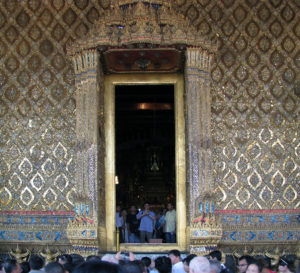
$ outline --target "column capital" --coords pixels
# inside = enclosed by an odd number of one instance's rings
[[[86,72],[90,70],[96,70],[97,67],[99,63],[99,53],[97,49],[89,49],[87,50],[83,50],[82,52],[75,54],[77,55],[72,56],[72,60],[74,65],[74,71],[76,75],[80,75],[82,73]]]
[[[191,47],[187,48],[185,53],[186,59],[186,68],[189,69],[196,69],[208,72],[210,71],[211,62],[213,55],[213,54],[208,51],[198,47]]]

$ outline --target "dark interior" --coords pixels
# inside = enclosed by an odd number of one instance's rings
[[[115,96],[116,164],[116,172],[119,182],[116,186],[116,192],[117,204],[124,208],[134,205],[141,208],[144,202],[149,202],[153,207],[162,208],[166,203],[175,201],[175,138],[174,115],[174,85],[121,85],[115,87]]]

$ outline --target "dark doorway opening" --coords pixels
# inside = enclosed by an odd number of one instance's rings
[[[144,202],[149,202],[152,210],[160,211],[170,202],[176,204],[175,156],[175,126],[174,103],[174,85],[163,84],[165,85],[117,85],[115,88],[115,127],[116,137],[115,141],[116,153],[116,196],[117,204],[123,208],[127,209],[132,205],[142,209]]]

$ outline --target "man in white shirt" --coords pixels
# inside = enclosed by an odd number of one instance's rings
[[[170,203],[168,203],[167,208],[168,210],[165,217],[165,235],[166,243],[176,243],[176,212],[172,204]]]
[[[180,251],[176,250],[171,250],[168,255],[171,261],[172,265],[172,273],[185,273],[184,266],[181,260],[180,253]]]

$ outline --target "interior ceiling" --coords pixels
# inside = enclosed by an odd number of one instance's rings
[[[162,124],[174,124],[174,85],[121,85],[116,87],[116,120],[118,124],[117,126],[124,127],[121,125],[127,126],[131,124],[136,126],[138,124],[142,126],[154,123],[154,118],[159,127]]]

